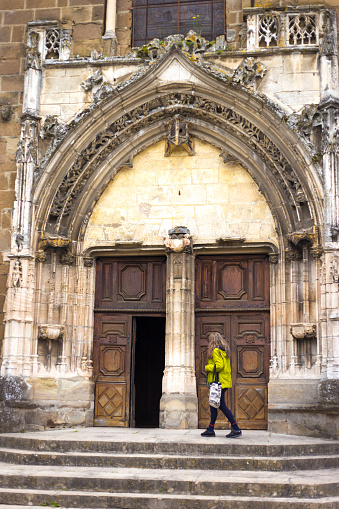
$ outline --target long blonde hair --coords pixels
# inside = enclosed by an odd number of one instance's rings
[[[213,349],[218,348],[220,353],[220,349],[225,351],[228,357],[230,357],[230,349],[228,341],[224,339],[222,335],[218,332],[211,332],[208,337],[209,342],[208,349],[208,358],[212,358]]]

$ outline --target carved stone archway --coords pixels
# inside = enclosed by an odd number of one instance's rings
[[[47,306],[51,322],[66,322],[59,371],[72,369],[88,376],[91,371],[91,355],[93,324],[89,310],[94,308],[94,265],[83,250],[82,243],[89,218],[104,189],[123,167],[132,165],[134,156],[168,136],[168,125],[178,114],[189,126],[190,136],[207,142],[219,148],[224,161],[237,160],[246,168],[258,185],[270,207],[279,239],[279,252],[271,255],[272,377],[277,369],[293,377],[301,360],[298,338],[290,334],[290,326],[300,330],[302,320],[311,328],[319,315],[320,289],[318,284],[310,289],[311,273],[318,280],[324,219],[322,182],[307,147],[285,122],[283,114],[266,99],[244,87],[231,83],[223,73],[216,73],[202,64],[195,64],[174,46],[168,53],[130,80],[116,87],[104,84],[97,94],[97,101],[79,115],[69,126],[35,173],[32,231],[24,240],[29,258],[24,262],[28,268],[19,268],[13,263],[13,299],[17,300],[22,287],[15,282],[19,271],[31,271],[30,293],[39,292],[42,279],[50,277],[52,290]],[[26,354],[25,374],[36,371],[37,341],[35,330],[41,323],[39,305],[20,319],[20,323],[29,322],[28,333],[22,339]],[[18,352],[10,349],[11,333],[5,337],[3,373],[11,365],[11,374],[19,374],[23,362],[17,362]],[[58,318],[53,294],[57,277],[62,279],[60,294],[63,303],[62,316]],[[65,304],[70,294],[78,308],[77,315],[70,316]],[[300,314],[298,282],[303,278],[306,282],[303,287],[302,310]],[[318,341],[315,373],[321,370],[321,345]],[[34,253],[39,264],[34,275]]]

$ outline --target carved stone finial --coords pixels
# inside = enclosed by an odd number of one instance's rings
[[[170,156],[173,151],[176,147],[183,147],[187,151],[189,155],[194,155],[194,144],[189,134],[189,126],[188,122],[184,118],[179,115],[175,115],[173,120],[168,124],[168,134],[166,142],[165,153],[166,157]]]
[[[178,226],[173,229],[169,230],[168,235],[164,239],[164,243],[167,249],[167,251],[172,252],[179,253],[184,252],[191,253],[193,248],[193,244],[192,237],[190,233],[189,229],[183,226]]]

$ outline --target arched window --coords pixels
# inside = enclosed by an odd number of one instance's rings
[[[209,40],[214,40],[217,36],[225,33],[226,28],[225,11],[225,6],[226,0],[174,0],[170,1],[154,0],[133,0],[133,19],[132,46],[141,46],[154,38],[163,39],[169,35],[180,34],[186,35],[189,30],[193,30],[204,37]]]

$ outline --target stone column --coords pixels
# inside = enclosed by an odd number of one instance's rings
[[[29,376],[31,372],[31,346],[33,335],[33,301],[35,281],[35,265],[31,245],[32,202],[34,173],[37,163],[39,128],[39,112],[41,81],[41,54],[39,50],[39,34],[31,31],[28,36],[28,41],[25,68],[25,74],[23,104],[23,113],[21,119],[21,133],[16,156],[17,172],[15,188],[16,198],[14,203],[11,251],[7,258],[10,263],[10,269],[8,279],[8,289],[4,308],[5,312],[5,330],[3,344],[3,362],[1,368],[1,374],[14,376],[18,375]]]
[[[103,39],[111,39],[111,53],[113,54],[115,53],[117,40],[116,33],[116,13],[117,9],[116,0],[107,0],[106,10],[105,33],[103,36]]]
[[[164,240],[168,253],[166,303],[167,310],[166,317],[166,333],[165,368],[163,380],[162,397],[160,403],[160,426],[167,428],[196,428],[198,424],[198,402],[196,388],[194,342],[194,260],[192,250],[192,240],[189,230],[185,227],[177,227],[172,229]]]

